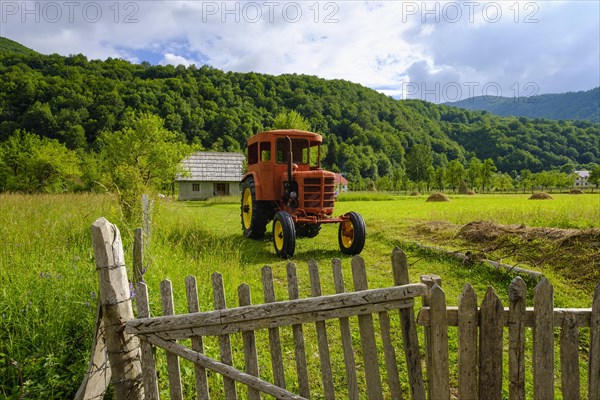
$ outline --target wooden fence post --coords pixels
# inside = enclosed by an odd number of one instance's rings
[[[99,295],[103,314],[106,339],[106,347],[111,368],[115,399],[142,399],[144,395],[140,357],[139,341],[136,336],[125,333],[124,328],[127,321],[133,319],[133,312],[120,234],[118,228],[104,218],[100,218],[92,224],[91,234],[98,274],[99,286]]]

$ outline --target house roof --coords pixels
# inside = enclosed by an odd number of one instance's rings
[[[336,173],[335,176],[335,184],[349,185],[347,184],[349,183],[348,181],[345,177],[340,174]]]
[[[573,172],[579,176],[579,177],[584,178],[589,178],[590,172],[591,171],[575,171]]]
[[[183,168],[190,172],[190,176],[178,176],[177,181],[209,181],[213,182],[217,181],[240,182],[243,175],[243,165],[245,161],[245,156],[240,153],[210,152],[195,152],[181,163]]]

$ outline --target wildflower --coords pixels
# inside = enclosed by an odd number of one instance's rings
[[[97,292],[93,291],[91,293],[91,298],[94,299],[96,298],[96,293]]]
[[[129,284],[130,294],[130,298],[134,298],[135,296],[135,291],[133,287],[133,283],[131,281]]]

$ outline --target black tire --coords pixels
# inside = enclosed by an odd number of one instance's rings
[[[366,238],[366,225],[361,215],[355,212],[350,212],[344,215],[349,217],[348,221],[340,223],[338,230],[338,241],[341,252],[345,254],[352,255],[358,254],[363,250]]]
[[[296,226],[296,236],[299,237],[304,237],[311,238],[316,237],[319,233],[321,229],[321,225],[319,224],[299,224],[297,225]]]
[[[260,239],[264,237],[266,227],[271,217],[269,208],[266,202],[256,200],[255,186],[253,178],[249,177],[241,183],[241,223],[244,236],[253,239]]]
[[[273,221],[273,244],[277,255],[282,258],[289,258],[293,257],[295,250],[296,233],[293,220],[290,214],[284,211],[280,211],[275,214]]]

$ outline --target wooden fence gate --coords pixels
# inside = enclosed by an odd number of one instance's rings
[[[333,259],[333,278],[336,294],[322,296],[319,269],[315,261],[308,263],[311,297],[301,299],[295,263],[287,264],[287,301],[276,300],[272,269],[266,265],[262,270],[263,304],[252,305],[250,289],[245,283],[238,287],[238,307],[227,309],[222,275],[212,274],[214,311],[199,312],[198,294],[195,277],[186,277],[187,314],[175,315],[171,282],[165,279],[161,284],[162,316],[150,318],[147,289],[144,283],[138,284],[135,295],[138,318],[107,319],[118,305],[131,304],[129,299],[118,297],[102,305],[106,335],[113,326],[119,343],[135,346],[121,350],[119,360],[109,356],[116,351],[107,346],[116,397],[159,399],[155,348],[165,349],[170,399],[183,399],[180,357],[194,362],[195,398],[260,399],[262,393],[281,399],[385,399],[423,399],[443,400],[457,397],[466,400],[525,399],[525,367],[533,364],[533,398],[538,400],[554,399],[554,330],[560,328],[560,370],[563,399],[580,399],[579,346],[579,328],[589,329],[587,396],[588,400],[600,400],[600,284],[596,289],[591,309],[553,309],[552,287],[545,278],[535,288],[534,308],[525,308],[525,284],[519,277],[514,280],[509,291],[510,304],[506,309],[490,287],[479,309],[473,288],[467,284],[459,299],[459,307],[447,307],[439,276],[424,276],[421,283],[410,284],[405,254],[399,249],[394,249],[392,256],[393,287],[368,289],[365,261],[357,256],[352,259],[352,292],[347,291],[340,260]],[[114,275],[118,269],[124,272],[118,229],[112,223],[98,246],[94,244],[99,273],[104,269]],[[458,368],[456,379],[450,378],[448,332],[458,326]],[[421,297],[424,302],[416,322],[424,328],[425,380],[414,312],[414,297]],[[505,345],[508,349],[508,393],[503,393],[502,369]],[[533,327],[533,358],[529,365],[526,359],[526,330]],[[218,341],[219,357],[208,356],[204,345],[209,338]],[[222,375],[222,387],[208,386],[209,376]],[[268,346],[256,347],[259,336],[268,342]],[[503,332],[508,326],[508,341],[504,340]],[[396,353],[401,342],[403,356]],[[267,354],[257,351],[267,347]]]

